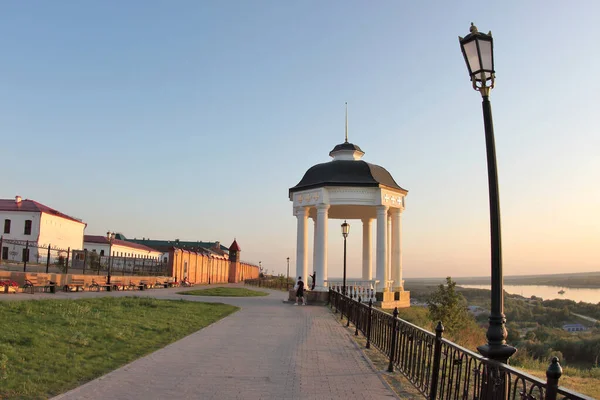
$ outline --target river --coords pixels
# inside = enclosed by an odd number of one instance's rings
[[[530,297],[533,295],[543,298],[544,300],[555,299],[569,299],[577,302],[581,301],[595,304],[600,303],[600,289],[578,288],[572,288],[538,285],[504,285],[504,289],[507,293],[521,295],[525,297]],[[486,289],[490,290],[490,285],[458,284],[456,285],[466,288]],[[563,294],[557,293],[561,290],[565,290]]]

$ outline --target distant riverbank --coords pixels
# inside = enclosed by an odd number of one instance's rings
[[[558,288],[557,291],[563,288],[577,288],[600,289],[600,272],[591,272],[589,273],[557,274],[549,275],[506,276],[504,278],[504,285],[517,285],[522,286],[526,285],[543,286],[553,286]],[[452,277],[460,285],[490,285],[490,277]]]
[[[582,301],[588,303],[596,304],[600,302],[600,289],[594,288],[569,288],[565,287],[562,290],[560,287],[544,285],[514,285],[504,284],[504,290],[510,294],[520,295],[527,298],[534,296],[543,298],[544,300],[557,299],[563,299],[572,300],[576,302]],[[458,283],[457,285],[464,288],[485,289],[490,290],[490,284],[482,285],[475,285]]]

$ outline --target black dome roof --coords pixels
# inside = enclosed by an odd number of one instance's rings
[[[318,164],[310,168],[305,174],[301,181],[295,186],[289,189],[290,194],[296,192],[308,189],[327,186],[379,187],[383,186],[406,191],[397,184],[389,172],[381,166],[371,164],[361,160],[334,160],[329,162]],[[349,143],[346,143],[336,146],[332,152],[338,150],[354,150],[359,147]],[[342,146],[348,146],[348,148],[337,148]]]
[[[338,151],[345,150],[357,151],[363,153],[364,155],[364,153],[359,146],[353,144],[348,142],[344,142],[344,143],[336,145],[333,150],[328,154],[333,157],[333,154]]]

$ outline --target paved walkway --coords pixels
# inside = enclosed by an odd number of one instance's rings
[[[55,397],[56,400],[111,399],[356,399],[397,399],[395,395],[364,355],[346,330],[331,315],[327,308],[316,306],[293,306],[282,302],[285,295],[281,292],[270,291],[270,296],[249,298],[204,297],[185,296],[185,300],[221,302],[241,306],[240,311],[164,348],[71,391]],[[147,296],[159,298],[182,298],[175,293],[183,289],[159,289],[141,292],[83,293],[68,293],[0,296],[1,300],[29,298],[65,298],[105,296]]]

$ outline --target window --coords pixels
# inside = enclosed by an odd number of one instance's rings
[[[100,252],[100,256],[104,256],[104,250],[101,250]],[[96,252],[95,248],[93,251]]]
[[[7,260],[8,259],[9,249],[8,247],[2,247],[2,258],[3,260]]]
[[[25,261],[29,262],[29,251],[30,249],[26,248],[28,249],[23,249],[22,254],[22,261],[25,262]]]
[[[25,223],[24,230],[24,234],[27,235],[31,235],[32,224],[32,220],[26,220]]]
[[[11,220],[9,219],[5,219],[4,224],[4,232],[5,234],[9,234],[10,233],[11,225]]]

